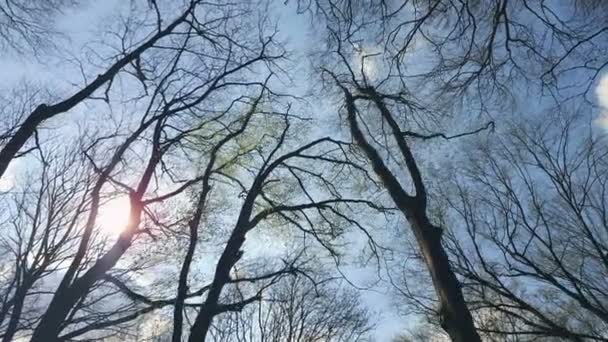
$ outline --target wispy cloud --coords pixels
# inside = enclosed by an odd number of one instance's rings
[[[595,121],[597,125],[605,129],[608,129],[608,73],[606,73],[601,79],[596,89],[596,94],[598,98],[598,102],[601,108],[600,113],[598,117]]]

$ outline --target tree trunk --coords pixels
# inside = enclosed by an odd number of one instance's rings
[[[427,203],[426,190],[415,159],[409,147],[401,134],[397,123],[377,92],[372,88],[362,91],[367,94],[376,105],[391,128],[416,189],[416,195],[411,195],[403,188],[398,179],[387,166],[378,152],[367,140],[360,128],[357,119],[357,109],[355,105],[355,99],[345,87],[340,85],[345,94],[346,106],[348,113],[348,121],[352,136],[357,144],[366,155],[374,171],[378,176],[395,204],[407,219],[414,234],[432,279],[435,291],[440,304],[439,313],[442,328],[448,333],[453,342],[482,342],[475,328],[473,319],[462,294],[460,283],[450,266],[449,259],[441,243],[441,228],[432,225],[426,213]]]
[[[447,332],[453,342],[466,342],[481,341],[481,340],[475,328],[473,319],[462,294],[460,282],[451,268],[448,256],[441,243],[441,237],[442,233],[441,228],[432,225],[425,213],[416,213],[406,218],[411,226],[432,279],[434,287],[440,303],[439,314],[442,328]]]
[[[172,342],[182,342],[183,310],[184,304],[188,289],[188,276],[190,267],[196,247],[198,236],[198,221],[194,222],[194,220],[189,223],[190,237],[188,248],[180,273],[176,301],[174,309],[173,322],[173,329]]]
[[[18,288],[15,294],[14,303],[13,302],[12,310],[8,324],[2,340],[2,342],[8,342],[12,341],[15,334],[18,328],[18,326],[27,292],[30,287],[29,281],[25,280],[23,285]]]
[[[76,280],[71,286],[58,290],[55,294],[45,313],[42,317],[32,336],[31,342],[49,342],[56,341],[64,322],[70,311],[80,299],[87,295],[90,288],[93,284],[104,276],[106,272],[112,268],[128,248],[131,243],[133,231],[126,231],[109,251],[100,259],[81,277]]]
[[[230,281],[230,271],[241,257],[240,249],[245,241],[246,228],[242,228],[243,224],[239,222],[233,234],[229,240],[216,268],[215,276],[207,297],[192,327],[188,342],[198,342],[205,341],[206,337],[215,314],[219,299],[224,286]]]

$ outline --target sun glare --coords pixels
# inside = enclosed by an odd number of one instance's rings
[[[100,208],[100,214],[98,220],[102,233],[109,235],[119,235],[125,228],[129,221],[130,202],[128,196],[122,196],[111,200]]]

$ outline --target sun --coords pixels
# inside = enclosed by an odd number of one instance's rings
[[[129,196],[124,195],[113,199],[104,204],[100,209],[98,220],[101,231],[104,235],[118,235],[125,229],[129,222],[130,208]]]

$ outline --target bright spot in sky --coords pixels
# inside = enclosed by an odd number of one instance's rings
[[[16,171],[17,165],[19,161],[17,160],[13,160],[8,166],[4,173],[0,179],[0,192],[6,192],[12,190],[15,184],[16,180]]]
[[[598,118],[595,120],[596,124],[605,129],[608,129],[608,72],[602,78],[599,83],[596,89],[596,94],[598,98],[598,102],[601,108],[601,111]]]
[[[103,234],[108,235],[118,235],[123,231],[129,222],[130,207],[129,196],[120,196],[109,201],[102,206],[98,218],[98,223]]]
[[[377,72],[377,63],[375,60],[376,56],[372,50],[357,44],[355,48],[357,52],[355,56],[354,64],[357,70],[354,70],[354,72],[363,74],[360,76],[365,76],[368,80],[371,79],[373,80],[376,76]]]
[[[0,192],[6,192],[11,190],[13,186],[14,180],[13,181],[13,176],[7,172],[5,172],[5,173],[0,179]]]

